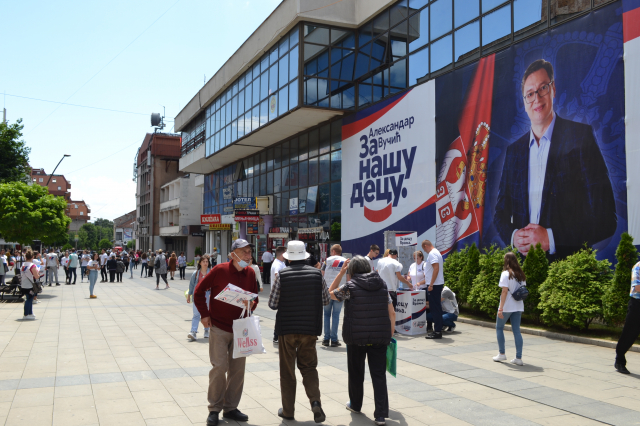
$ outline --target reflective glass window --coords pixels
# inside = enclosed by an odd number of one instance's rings
[[[289,80],[290,80],[298,76],[298,65],[299,67],[298,58],[298,48],[296,45],[296,47],[292,49],[289,55],[290,59],[289,60]]]
[[[407,20],[401,24],[391,29],[390,34],[391,51],[391,55],[396,59],[405,56],[407,53],[407,46],[408,42],[407,35]]]
[[[274,168],[278,168],[281,166],[282,162],[282,157],[281,159],[282,154],[281,145],[278,145],[273,148],[274,152],[274,157],[273,155],[274,161]]]
[[[386,61],[387,56],[388,42],[387,37],[381,37],[374,41],[372,48],[370,69],[372,70],[376,68]]]
[[[291,47],[292,47],[297,44],[298,44],[299,40],[299,32],[298,27],[295,27],[290,33],[290,39],[289,43]]]
[[[308,164],[309,184],[310,186],[319,184],[318,183],[318,157],[313,157],[315,158],[310,158]]]
[[[276,45],[271,51],[269,57],[269,61],[270,65],[271,65],[275,64],[278,60],[278,49]]]
[[[304,41],[324,45],[329,45],[329,29],[312,25],[304,25]]]
[[[277,93],[272,95],[268,98],[269,106],[269,121],[273,120],[274,119],[278,116],[278,95]]]
[[[283,87],[278,93],[278,115],[282,115],[288,111],[288,103],[289,97],[288,90],[288,86]]]
[[[341,150],[331,152],[331,179],[332,181],[341,179],[342,162],[341,159]]]
[[[319,153],[324,154],[330,151],[330,124],[325,125],[320,127],[319,132]]]
[[[237,129],[238,139],[244,136],[245,134],[245,130],[244,115],[237,120]]]
[[[534,24],[538,24],[542,22],[542,7],[546,7],[546,1],[536,0],[514,0],[514,31],[517,32]]]
[[[358,44],[359,46],[363,46],[368,42],[372,40],[372,25],[373,24],[369,23],[360,28],[358,32]]]
[[[511,6],[508,5],[487,15],[482,18],[482,42],[484,46],[501,38],[510,35],[511,31]]]
[[[318,156],[319,142],[319,132],[317,128],[308,132],[309,152],[309,158]]]
[[[337,46],[345,48],[354,49],[355,47],[355,32],[341,29],[331,29],[331,43],[333,46]]]
[[[245,99],[245,110],[249,110],[252,106],[252,84],[248,84],[250,85],[247,85],[244,91]]]
[[[269,63],[269,56],[266,54],[264,54],[260,61],[260,72],[263,73],[268,69]]]
[[[282,165],[288,165],[289,163],[289,141],[286,141],[281,145],[282,149]]]
[[[479,4],[479,0],[455,0],[455,11],[454,15],[455,21],[455,26],[458,27],[478,17],[480,8]],[[457,43],[457,35],[456,37],[456,45]]]
[[[275,93],[277,91],[278,87],[278,67],[277,62],[276,64],[272,66],[269,70],[269,87],[268,94],[271,95]]]
[[[399,91],[404,89],[407,87],[406,70],[406,58],[395,63],[391,66],[389,70],[390,76],[390,93],[392,94]]]
[[[289,179],[288,184],[291,189],[297,189],[298,185],[298,163],[291,165],[289,171]]]
[[[273,191],[275,192],[279,192],[282,190],[281,173],[281,169],[276,169],[273,174],[274,183],[273,186]]]
[[[298,138],[298,160],[300,161],[308,159],[309,155],[308,153],[309,147],[309,134],[307,133],[302,133]]]
[[[331,184],[331,205],[330,209],[333,211],[340,211],[341,209],[341,182],[335,182]]]
[[[356,79],[367,73],[369,70],[369,66],[371,51],[371,44],[366,44],[357,52],[354,79]]]
[[[260,62],[258,61],[253,65],[252,78],[254,79],[258,78],[260,74]]]
[[[434,40],[452,30],[452,0],[438,0],[430,5],[431,11],[430,28],[431,40]]]
[[[322,183],[330,181],[330,154],[326,154],[319,157],[319,182]]]
[[[272,171],[274,167],[274,152],[273,148],[269,148],[268,150],[267,148],[267,171]]]
[[[293,82],[289,84],[289,110],[293,109],[298,106],[298,80],[294,80]]]
[[[300,187],[303,187],[308,185],[308,165],[307,161],[301,161],[298,165],[298,181]]]
[[[290,140],[289,147],[289,163],[292,164],[298,161],[298,138],[295,138]]]
[[[355,107],[355,87],[356,86],[352,85],[350,87],[342,91],[342,108],[345,109],[354,109]]]
[[[381,13],[373,20],[373,24],[372,33],[374,38],[386,32],[389,28],[389,12],[390,11],[386,10]]]
[[[241,90],[239,93],[238,97],[237,95],[238,109],[238,115],[240,115],[244,114],[245,110],[244,101],[245,101],[245,97],[244,90]]]
[[[505,0],[482,0],[482,13],[485,13],[493,9],[501,4],[505,3]]]
[[[259,127],[260,123],[260,119],[259,106],[257,106],[252,109],[252,115],[251,119],[252,125],[251,124],[252,130],[253,131],[254,131]]]
[[[262,126],[268,122],[268,107],[269,103],[266,99],[260,103],[260,124],[258,125]]]
[[[476,21],[460,29],[455,32],[455,57],[456,61],[463,59],[463,55],[476,49],[479,48],[479,36],[480,38],[479,29],[479,21]]]
[[[269,177],[269,175],[265,175],[267,176],[260,179],[260,196],[264,196],[267,195],[267,185]]]
[[[279,56],[282,56],[288,51],[289,47],[289,38],[287,37],[283,37],[280,42],[279,47]]]
[[[286,166],[281,168],[281,189],[284,190],[288,190],[289,188],[289,172],[290,166]]]
[[[289,81],[288,75],[289,69],[288,59],[288,55],[286,55],[280,59],[279,62],[278,68],[279,70],[278,87],[282,87],[288,83]]]
[[[428,4],[429,0],[409,0],[409,7],[410,13],[414,13],[414,12]]]
[[[266,151],[262,151],[259,155],[260,160],[260,171],[261,173],[265,173],[266,171]]]
[[[266,182],[267,180],[266,187],[266,193],[265,195],[273,194],[274,193],[275,181],[275,172],[268,172],[266,176]]]
[[[253,95],[252,106],[256,106],[259,104],[260,98],[260,78],[257,78],[257,79],[253,81],[252,87]]]
[[[265,71],[260,77],[260,100],[265,100],[269,93],[269,85],[268,72],[266,69]]]
[[[372,102],[372,90],[371,79],[368,79],[358,85],[358,91],[359,99],[358,103],[360,107],[368,104]]]
[[[239,97],[235,96],[232,98],[231,105],[231,120],[235,120],[237,118],[238,104],[238,98]]]
[[[245,128],[244,133],[247,134],[251,132],[252,130],[252,125],[251,121],[252,121],[251,115],[251,111],[250,111],[246,113],[244,119],[244,124]]]
[[[323,212],[330,211],[331,206],[330,201],[330,187],[329,183],[324,185],[320,185],[318,189],[318,212]]]
[[[227,122],[226,113],[226,107],[224,106],[219,110],[220,116],[220,126],[221,128],[225,126],[226,126]]]
[[[448,65],[452,62],[452,39],[451,34],[439,40],[431,45],[431,72],[434,72],[438,70],[443,68]]]
[[[334,150],[341,149],[342,135],[342,120],[336,120],[331,123],[331,149]]]

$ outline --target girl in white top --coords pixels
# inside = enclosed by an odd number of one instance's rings
[[[34,320],[36,319],[32,311],[32,306],[35,293],[33,290],[33,283],[40,278],[38,267],[33,262],[33,254],[30,250],[25,255],[25,261],[20,269],[21,277],[21,285],[22,291],[26,298],[24,305],[24,313],[23,320]]]
[[[410,266],[408,273],[406,277],[408,281],[410,281],[412,285],[414,290],[416,289],[423,290],[427,288],[425,277],[425,269],[424,254],[419,250],[413,253],[413,257],[415,262]]]
[[[101,262],[98,254],[94,252],[93,259],[88,262],[86,267],[89,271],[90,295],[90,299],[97,298],[93,293],[94,288],[98,277],[98,274],[101,268]]]
[[[504,327],[507,321],[510,320],[516,347],[516,358],[511,360],[512,364],[523,366],[522,358],[523,340],[520,330],[520,326],[524,305],[523,301],[516,301],[512,296],[515,291],[522,286],[526,286],[526,277],[520,266],[514,253],[509,252],[504,255],[504,262],[503,271],[498,285],[502,288],[499,307],[497,315],[496,327],[499,350],[499,354],[492,358],[497,362],[506,360],[505,349]]]

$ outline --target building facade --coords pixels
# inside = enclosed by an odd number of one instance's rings
[[[161,187],[167,183],[183,175],[178,169],[178,162],[180,157],[181,139],[179,135],[159,133],[151,133],[146,135],[138,153],[135,164],[137,188],[136,193],[136,218],[137,222],[136,237],[136,248],[144,251],[149,250],[165,249],[164,242],[160,235],[160,219]]]
[[[547,229],[541,241],[550,256],[557,256],[585,243],[598,249],[601,257],[613,258],[620,233],[630,230],[640,234],[638,179],[627,175],[627,166],[639,154],[640,140],[623,117],[638,116],[637,84],[624,83],[640,69],[639,25],[636,8],[624,1],[570,0],[562,4],[545,0],[474,1],[432,0],[314,2],[302,0],[284,0],[175,118],[175,128],[183,137],[179,170],[204,175],[203,214],[218,215],[232,239],[256,233],[269,249],[291,238],[305,239],[309,250],[323,259],[332,242],[341,242],[346,253],[366,253],[370,244],[384,245],[384,232],[415,233],[418,240],[429,238],[444,253],[474,242],[483,247],[515,245],[514,234],[527,226]],[[520,138],[536,129],[537,100],[543,103],[547,128],[552,117],[558,136],[551,135],[553,154],[542,174],[553,179],[534,188],[525,184],[514,188],[515,195],[505,191],[517,177],[509,177],[511,163],[528,158],[528,152],[516,154]],[[237,214],[245,198],[268,197],[270,214],[261,214],[255,225]],[[606,232],[588,232],[590,216],[606,222]],[[567,216],[557,193],[582,207]],[[519,206],[524,190],[528,199],[542,199],[542,207]],[[541,69],[539,85],[530,87],[529,77]],[[561,140],[575,143],[562,149]],[[565,149],[564,157],[553,150]]]
[[[115,242],[115,246],[119,246],[126,248],[128,241],[134,241],[134,232],[136,225],[137,210],[134,210],[113,220],[114,225],[113,232]]]

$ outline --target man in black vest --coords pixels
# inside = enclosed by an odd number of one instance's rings
[[[323,422],[326,417],[321,407],[319,384],[317,369],[318,360],[316,349],[317,336],[322,334],[323,306],[329,304],[330,297],[320,270],[305,264],[309,255],[305,250],[304,242],[299,241],[290,241],[287,246],[287,251],[284,255],[291,265],[279,271],[273,283],[268,304],[271,309],[277,310],[275,331],[279,338],[280,384],[283,407],[278,410],[278,415],[285,419],[294,420],[296,385],[295,367],[296,362],[302,376],[306,393],[309,398],[316,423]]]

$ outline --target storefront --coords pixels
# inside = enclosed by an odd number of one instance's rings
[[[297,234],[297,239],[304,242],[308,252],[316,257],[321,264],[328,257],[329,243],[328,244],[329,237],[329,233],[325,231],[323,227],[315,227],[311,228],[299,228]]]

